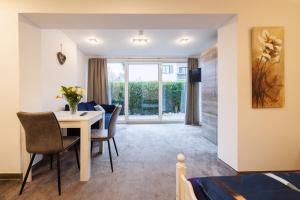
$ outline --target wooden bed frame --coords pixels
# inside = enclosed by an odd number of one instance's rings
[[[176,200],[197,200],[191,183],[187,180],[186,176],[186,172],[187,168],[185,162],[185,156],[182,154],[178,154],[177,158],[176,169]]]

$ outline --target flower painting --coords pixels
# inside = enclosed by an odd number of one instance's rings
[[[283,40],[284,36],[283,27],[256,27],[252,29],[252,108],[276,108],[283,107],[284,103],[284,46],[284,42]]]

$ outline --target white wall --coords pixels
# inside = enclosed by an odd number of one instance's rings
[[[217,71],[218,79],[218,129],[217,133],[218,143],[218,157],[234,169],[238,170],[238,153],[237,149],[238,131],[237,133],[238,124],[237,111],[238,113],[237,96],[237,35],[238,31],[237,26],[237,18],[235,17],[227,24],[218,30],[218,73]]]
[[[78,85],[84,88],[85,88],[86,92],[87,92],[87,86],[88,72],[88,57],[83,54],[78,48],[77,51],[77,64],[78,68],[77,77],[77,81]],[[83,98],[82,101],[87,101],[87,95],[88,94],[86,93]]]
[[[153,14],[158,13],[174,14],[179,13],[185,14],[234,13],[238,16],[237,32],[238,57],[237,74],[231,74],[230,79],[237,79],[237,87],[238,119],[228,119],[232,124],[237,122],[237,140],[232,140],[230,145],[237,145],[238,159],[232,162],[237,162],[237,169],[242,171],[247,170],[275,170],[300,169],[300,125],[300,102],[300,92],[299,76],[300,72],[298,50],[300,42],[299,32],[300,6],[299,1],[281,0],[254,0],[250,1],[232,0],[192,0],[152,1],[144,0],[125,2],[120,0],[108,1],[80,1],[72,2],[65,0],[54,0],[50,1],[28,0],[20,1],[12,0],[0,2],[0,24],[1,31],[0,44],[0,69],[2,73],[0,80],[1,101],[0,106],[1,113],[0,118],[0,160],[6,160],[0,163],[0,173],[20,173],[20,150],[19,123],[15,114],[19,109],[20,104],[19,95],[20,91],[19,84],[19,75],[18,16],[19,12],[60,13],[147,13]],[[267,109],[255,110],[251,108],[251,75],[250,30],[252,26],[281,26],[285,27],[285,77],[286,103],[284,108],[278,109]]]
[[[238,36],[238,88],[238,167],[240,171],[245,171],[288,170],[300,170],[300,116],[300,75],[299,54],[300,36],[299,38],[300,26],[300,4],[292,4],[287,1],[280,1],[260,2],[260,6],[257,7],[255,2],[251,1],[251,10],[244,9],[245,13],[239,15],[238,26],[239,35]],[[252,109],[251,98],[251,59],[250,36],[250,31],[252,26],[283,26],[285,34],[284,38],[285,58],[285,82],[285,104],[283,108],[260,109]]]
[[[41,74],[42,76],[41,47],[41,30],[25,18],[19,15],[19,46],[20,50],[19,54],[20,58],[20,110],[28,112],[37,112],[42,111],[42,79]],[[37,155],[34,161],[34,164],[42,159],[42,155]]]
[[[20,15],[19,28],[19,38],[20,46],[19,44],[20,52],[20,105],[20,109],[23,111],[33,112],[42,110],[42,97],[41,99],[42,91],[42,76],[41,45],[41,30],[37,27],[21,16]]]
[[[0,41],[0,72],[1,70],[0,79],[0,90],[1,94],[0,103],[0,108],[1,112],[0,119],[0,173],[18,173],[21,171],[20,164],[20,128],[16,114],[19,110],[20,104],[19,94],[20,90],[19,81],[19,76],[20,72],[19,65],[19,47],[18,20],[18,16],[16,13],[6,12],[1,8],[0,15],[0,30],[1,34]]]
[[[64,100],[56,100],[55,96],[59,94],[58,89],[61,85],[72,86],[79,86],[86,88],[87,57],[78,49],[76,44],[71,40],[60,30],[42,30],[34,25],[28,20],[20,16],[19,30],[20,36],[20,109],[23,111],[50,111],[62,109],[66,103]],[[63,44],[63,52],[67,57],[66,61],[64,65],[60,65],[56,57],[56,53],[60,50],[60,44]]]
[[[56,101],[55,96],[59,94],[58,90],[61,85],[68,86],[78,86],[85,87],[85,71],[86,67],[87,59],[80,51],[77,47],[76,43],[69,39],[62,31],[56,30],[42,30],[42,40],[41,44],[42,52],[42,86],[43,90],[42,95],[43,106],[43,110],[48,111],[59,110],[64,108],[66,101],[61,99],[57,100]],[[56,57],[56,53],[60,51],[60,44],[62,44],[62,52],[66,55],[67,59],[64,65],[60,65]]]
[[[20,61],[20,110],[30,112],[50,111],[62,109],[66,102],[63,100],[55,100],[55,97],[58,93],[58,84],[67,85],[77,85],[82,87],[86,86],[87,57],[78,49],[75,43],[68,38],[60,30],[42,30],[20,15],[19,21]],[[60,50],[60,44],[61,42],[64,46],[63,52],[67,55],[67,61],[63,66],[59,65],[56,56],[56,52]],[[37,156],[34,163],[35,163],[42,159],[42,154]]]

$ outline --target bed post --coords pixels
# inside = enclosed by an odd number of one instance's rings
[[[185,191],[184,193],[185,187],[181,177],[184,176],[186,176],[186,169],[185,158],[183,154],[179,154],[177,155],[176,172],[176,200],[184,200],[185,196]]]

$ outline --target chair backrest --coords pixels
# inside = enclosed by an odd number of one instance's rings
[[[63,143],[61,130],[58,122],[53,112],[31,113],[22,112],[18,112],[17,115],[25,131],[26,143],[26,149],[28,153],[34,153],[49,154],[59,152],[63,150]]]
[[[120,106],[119,104],[118,107],[117,105],[112,113],[109,124],[108,129],[108,138],[111,138],[115,136],[116,130],[116,122],[120,112],[122,108],[121,104]]]

